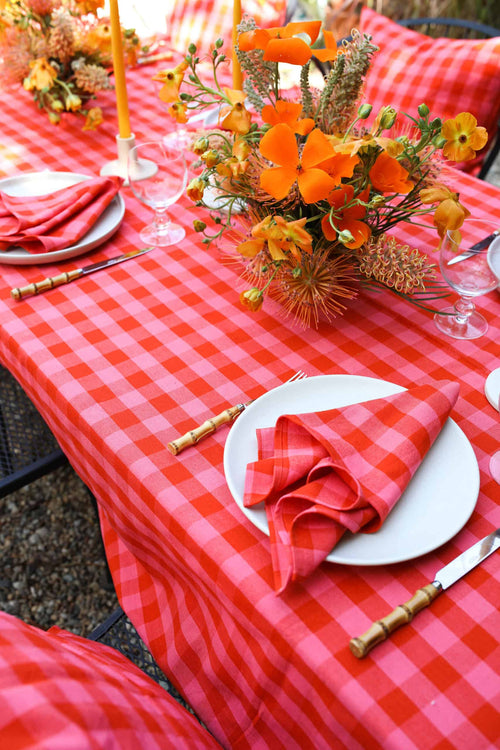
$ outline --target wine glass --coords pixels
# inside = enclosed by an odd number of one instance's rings
[[[185,228],[171,222],[167,214],[167,209],[179,199],[187,186],[187,170],[185,158],[182,150],[173,147],[163,140],[144,142],[132,148],[129,153],[128,162],[128,176],[130,186],[136,198],[145,204],[154,209],[155,215],[153,223],[144,228],[140,234],[142,240],[146,245],[166,246],[178,243],[185,237]],[[140,166],[144,159],[156,165],[156,170],[143,171]]]
[[[434,318],[437,328],[449,336],[459,339],[472,339],[482,336],[488,329],[487,321],[475,308],[473,299],[496,288],[500,281],[488,263],[488,252],[498,240],[497,225],[488,221],[476,219],[467,219],[459,230],[448,230],[443,238],[440,251],[439,265],[444,279],[460,296],[455,305],[436,314]]]

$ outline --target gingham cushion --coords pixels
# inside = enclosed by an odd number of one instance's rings
[[[364,99],[372,104],[375,113],[384,105],[392,105],[398,110],[417,117],[417,106],[425,102],[429,107],[433,116],[447,118],[455,117],[459,112],[468,111],[476,117],[479,125],[486,127],[491,140],[496,132],[500,109],[500,37],[486,40],[434,39],[400,26],[386,17],[364,7],[361,14],[360,31],[371,34],[374,42],[381,49],[375,55],[366,80]],[[466,171],[475,172],[488,150],[488,145],[476,160],[458,165]],[[400,117],[402,123],[407,118]]]
[[[222,37],[226,53],[230,50],[232,42],[233,10],[233,4],[231,0],[175,0],[169,4],[171,11],[167,16],[167,34],[173,47],[180,52],[186,52],[190,43],[196,44],[201,55],[208,53],[217,39]],[[265,27],[282,25],[285,21],[287,0],[243,0],[242,5],[242,14],[252,17],[258,26]]]
[[[98,643],[81,638],[71,633],[53,627],[48,633],[35,628],[8,614],[0,612],[0,747],[10,750],[145,750],[207,750],[220,747],[190,714],[163,689],[117,651]]]
[[[442,428],[458,396],[459,384],[447,382],[438,386],[422,385],[388,397],[316,413],[281,416],[274,427],[257,430],[258,460],[247,466],[244,503],[248,507],[264,501],[270,530],[271,550],[276,589],[280,591],[292,580],[310,575],[336,545],[345,532],[374,532],[380,527],[400,497]]]

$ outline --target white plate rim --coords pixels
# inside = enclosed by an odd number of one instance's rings
[[[448,418],[441,432],[401,498],[379,531],[372,534],[346,534],[326,559],[331,562],[349,565],[372,566],[400,563],[422,556],[436,549],[456,535],[468,521],[475,507],[479,493],[480,480],[478,463],[470,442],[452,418]],[[224,470],[229,489],[238,507],[253,524],[268,536],[269,532],[264,508],[244,508],[242,500],[243,462],[256,460],[258,451],[254,428],[274,424],[278,414],[291,412],[284,405],[296,401],[308,389],[313,389],[319,399],[332,389],[341,387],[345,393],[352,389],[357,396],[339,403],[337,398],[317,408],[326,409],[349,403],[357,403],[403,391],[405,388],[389,381],[364,376],[339,374],[316,376],[278,386],[254,401],[238,418],[230,430],[224,449]],[[422,502],[422,490],[433,477],[438,485],[435,495],[440,491],[443,480],[436,470],[444,460],[446,467],[459,465],[458,473],[452,474],[454,485],[450,488],[458,492],[458,509],[456,498],[451,498],[452,492],[445,496],[445,505],[436,504],[436,497],[432,497],[433,486],[429,497],[425,496],[425,507],[431,510],[430,518],[423,518],[415,540],[407,527],[411,519],[415,496]],[[394,542],[396,533],[398,542],[396,551],[390,551],[391,534]],[[447,452],[455,447],[461,455],[454,453],[452,460]],[[408,535],[410,543],[400,535],[402,531]],[[294,408],[293,413],[300,413],[301,408]]]
[[[125,203],[122,195],[118,192],[109,205],[90,229],[77,243],[61,250],[44,253],[31,253],[17,246],[12,250],[0,251],[0,263],[12,265],[30,265],[47,264],[69,259],[83,254],[95,248],[111,237],[121,224],[125,211]],[[36,192],[35,187],[36,183],[43,184],[54,182],[53,190],[60,189],[93,178],[93,175],[78,173],[46,170],[38,172],[27,172],[0,179],[0,190],[9,194],[30,196],[46,194],[50,189]],[[17,190],[25,184],[27,189],[21,193]],[[8,192],[14,186],[15,192]]]

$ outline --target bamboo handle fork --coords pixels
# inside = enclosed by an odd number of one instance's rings
[[[197,444],[199,441],[212,434],[221,426],[231,422],[249,406],[252,402],[252,400],[245,403],[240,403],[230,407],[219,414],[206,420],[204,423],[171,442],[167,446],[169,450],[173,455],[177,455],[187,447]],[[285,383],[288,383],[306,378],[308,376],[303,371],[299,370]]]

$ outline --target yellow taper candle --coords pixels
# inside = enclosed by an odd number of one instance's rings
[[[233,47],[233,69],[232,73],[233,81],[233,89],[238,90],[242,90],[243,86],[241,68],[236,53],[236,45],[238,33],[237,28],[241,21],[241,0],[234,0],[233,7],[233,33],[232,37]]]
[[[115,83],[115,87],[118,119],[119,135],[122,138],[129,138],[131,134],[126,86],[121,26],[120,22],[118,4],[117,0],[110,0],[110,10],[111,32],[113,64]]]

